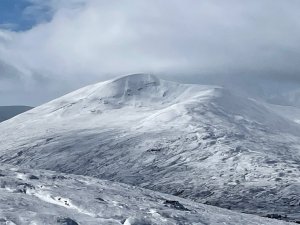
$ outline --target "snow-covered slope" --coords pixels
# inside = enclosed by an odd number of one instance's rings
[[[270,104],[266,104],[267,107],[271,110],[275,112],[285,118],[290,120],[296,123],[300,124],[300,108],[293,106],[286,106]]]
[[[256,101],[231,94],[228,90],[219,87],[181,84],[161,80],[151,75],[138,74],[123,77],[89,86],[74,92],[41,106],[0,124],[0,161],[12,164],[91,176],[136,185],[214,205],[241,211],[263,215],[272,214],[288,215],[288,219],[299,219],[300,203],[300,126]]]
[[[32,107],[26,106],[0,106],[0,122],[7,120],[19,114],[29,110],[33,108]]]
[[[276,102],[281,104],[282,105],[292,106],[295,107],[300,108],[300,91],[299,87],[294,87],[279,94],[277,93],[273,94],[273,96],[270,96],[268,100],[273,103]],[[297,83],[294,85],[298,85]]]
[[[20,169],[6,165],[0,165],[0,224],[8,224],[12,225],[17,224],[27,225],[38,224],[90,225],[94,224],[117,225],[136,225],[149,224],[153,225],[192,224],[204,225],[208,224],[213,225],[221,224],[236,225],[288,225],[288,223],[259,217],[251,215],[237,213],[215,207],[195,203],[188,200],[123,184],[100,180],[82,176],[77,176],[44,171]]]

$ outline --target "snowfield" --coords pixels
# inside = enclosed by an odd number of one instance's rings
[[[257,216],[238,213],[227,210],[201,204],[177,197],[123,184],[100,180],[88,177],[55,173],[55,172],[21,169],[5,165],[0,165],[0,224],[7,224],[11,225],[18,224],[30,225],[39,224],[47,224],[76,225],[80,224],[89,225],[95,224],[112,225],[140,225],[144,224],[159,225],[186,224],[209,225],[215,225],[220,224],[225,225],[282,225],[289,224],[282,221],[263,218]]]
[[[287,115],[283,116],[282,109],[276,110],[259,101],[235,95],[220,87],[182,84],[161,80],[152,75],[138,74],[118,78],[83,88],[20,115],[0,124],[0,162],[36,169],[45,169],[60,172],[91,176],[103,179],[130,184],[174,195],[199,202],[243,212],[265,216],[275,215],[289,221],[300,220],[300,125]]]

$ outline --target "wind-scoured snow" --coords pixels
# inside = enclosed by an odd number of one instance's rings
[[[258,101],[235,95],[220,87],[182,84],[161,80],[152,75],[136,74],[111,80],[86,87],[22,114],[0,124],[0,161],[11,164],[90,176],[131,184],[217,206],[265,216],[275,215],[287,220],[300,220],[300,125]]]
[[[246,214],[237,213],[222,209],[197,203],[177,197],[123,184],[100,180],[88,177],[55,173],[55,172],[21,169],[5,165],[0,165],[0,224],[20,224],[24,225],[43,224],[60,224],[77,225],[81,224],[88,225],[97,224],[114,225],[139,225],[143,224],[160,225],[184,224],[213,225],[223,224],[232,225],[287,225],[288,223]]]

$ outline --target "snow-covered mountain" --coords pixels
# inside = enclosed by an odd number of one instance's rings
[[[182,84],[161,80],[152,75],[137,74],[111,80],[86,87],[24,113],[0,124],[0,161],[11,164],[90,176],[121,182],[175,195],[204,203],[260,215],[277,214],[289,220],[300,219],[300,126],[291,119],[282,115],[259,101],[235,95],[220,87]]]
[[[30,170],[17,168],[7,165],[0,165],[0,224],[8,224],[12,225],[19,224],[25,225],[40,224],[47,224],[76,225],[81,224],[90,225],[94,224],[117,225],[138,225],[145,224],[158,225],[197,224],[202,225],[206,224],[215,225],[221,224],[236,225],[282,225],[289,224],[282,221],[269,219],[251,215],[237,213],[227,210],[201,204],[177,197],[123,184],[100,180],[82,176],[77,176],[46,171]]]
[[[32,107],[26,106],[0,106],[0,122],[7,120],[19,114],[29,110],[33,108]]]

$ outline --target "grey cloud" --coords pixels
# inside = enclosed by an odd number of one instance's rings
[[[4,62],[0,60],[0,80],[3,79],[7,79],[16,80],[20,79],[21,74],[20,73],[17,69],[12,66],[7,64]]]

